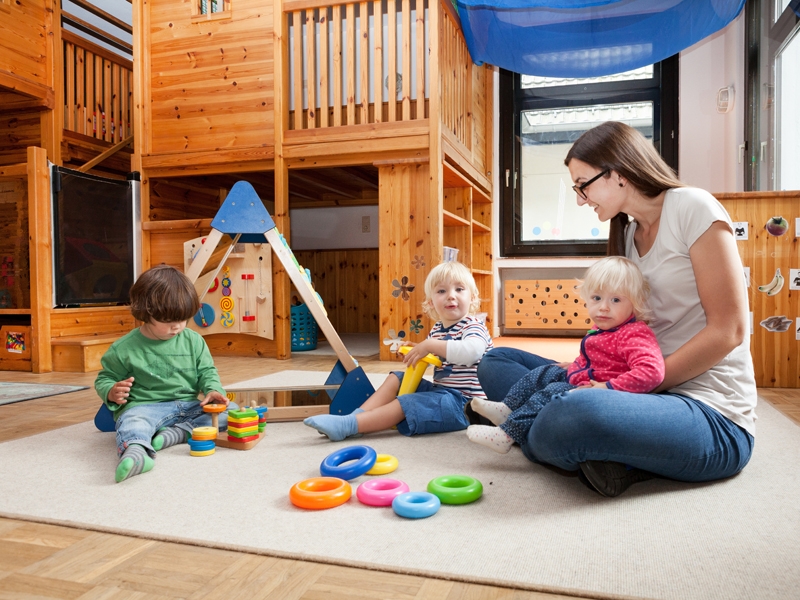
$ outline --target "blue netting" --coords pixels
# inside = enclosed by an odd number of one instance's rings
[[[518,73],[541,76],[577,78],[602,76],[639,68],[672,56],[724,27],[740,13],[745,0],[456,0],[467,44],[472,58],[478,64],[486,62]]]

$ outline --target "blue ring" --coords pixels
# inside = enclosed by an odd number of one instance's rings
[[[201,451],[210,450],[215,448],[215,440],[196,441],[189,439],[188,442],[190,450],[197,451]]]
[[[394,498],[392,503],[392,507],[395,513],[401,517],[418,519],[432,516],[438,511],[441,505],[440,499],[436,496],[428,492],[408,492],[399,495]]]
[[[320,472],[323,477],[336,477],[348,481],[363,475],[373,467],[377,459],[377,452],[372,448],[367,446],[357,445],[344,448],[331,454],[323,460],[320,466]],[[343,466],[341,465],[350,461],[355,461]]]

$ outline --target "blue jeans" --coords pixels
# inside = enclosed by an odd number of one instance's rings
[[[182,429],[190,434],[195,427],[212,426],[211,413],[204,413],[199,401],[166,401],[168,402],[149,403],[132,406],[124,411],[116,421],[116,439],[118,455],[121,455],[130,444],[142,445],[153,458],[155,454],[151,441],[156,432],[163,428],[173,426]],[[227,429],[227,412],[218,413],[218,423],[220,430]],[[237,406],[233,403],[229,403],[229,410],[235,410]]]
[[[458,390],[435,384],[428,380],[423,379],[414,393],[404,394],[397,398],[404,412],[405,419],[397,424],[397,431],[407,436],[455,431],[466,429],[469,423],[464,412],[464,406],[469,399]],[[402,382],[403,372],[394,372]]]
[[[637,394],[597,388],[577,388],[555,398],[541,410],[521,448],[530,461],[550,464],[568,471],[577,471],[579,463],[589,460],[621,462],[662,476],[685,482],[711,481],[731,476],[739,472],[749,462],[754,442],[751,435],[710,407],[692,398],[675,394]],[[493,400],[502,400],[516,381],[531,369],[553,361],[513,348],[496,348],[485,355],[478,367],[478,377],[487,396]]]

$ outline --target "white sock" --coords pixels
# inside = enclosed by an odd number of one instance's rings
[[[469,440],[489,448],[499,453],[503,454],[508,453],[514,443],[513,439],[509,436],[501,429],[496,427],[481,425],[470,425],[467,429],[467,435]]]
[[[473,398],[470,403],[471,408],[477,413],[489,419],[493,424],[498,426],[504,423],[512,412],[511,408],[502,402],[496,402],[477,398]]]

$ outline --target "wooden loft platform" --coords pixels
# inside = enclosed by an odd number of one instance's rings
[[[0,28],[22,20],[43,34],[0,53],[0,132],[13,133],[0,138],[0,175],[28,189],[29,148],[40,148],[50,162],[74,168],[90,164],[94,173],[118,178],[135,169],[142,174],[142,205],[152,207],[143,216],[143,264],[179,261],[181,242],[203,231],[235,180],[246,179],[254,185],[282,233],[290,237],[289,209],[377,205],[381,214],[379,247],[367,258],[345,257],[343,263],[366,262],[375,270],[375,298],[380,293],[376,335],[410,331],[411,323],[429,325],[419,308],[424,276],[441,258],[444,246],[457,247],[460,259],[473,269],[491,320],[494,291],[491,260],[493,70],[471,64],[452,4],[438,0],[391,0],[371,2],[224,0],[221,13],[199,15],[199,3],[176,3],[164,0],[133,4],[132,61],[61,29],[61,21],[78,22],[53,0],[33,0],[20,5],[0,3]],[[239,339],[219,346],[284,358],[290,356],[290,283],[278,265],[274,270],[275,338],[265,349]],[[31,270],[30,305],[11,309],[43,328],[42,341],[83,335],[53,316],[43,272],[34,277]],[[393,295],[395,281],[406,281],[418,291],[408,301]],[[53,356],[40,355],[36,369],[51,369]],[[34,244],[45,244],[51,232],[37,229]],[[95,165],[92,161],[127,143],[126,147]],[[95,313],[81,309],[76,324]],[[22,54],[41,57],[26,64]]]
[[[492,260],[492,187],[493,75],[491,67],[472,64],[453,5],[443,0],[392,0],[368,2],[317,0],[286,0],[266,5],[262,0],[225,0],[220,14],[200,15],[194,6],[157,0],[134,6],[134,78],[141,84],[135,89],[136,169],[142,171],[143,197],[153,207],[144,222],[146,262],[175,261],[180,255],[177,243],[189,235],[201,235],[215,200],[180,206],[157,190],[185,187],[197,199],[200,181],[209,183],[219,205],[231,177],[246,179],[255,185],[280,231],[289,238],[289,209],[366,204],[379,206],[379,337],[431,327],[420,308],[424,278],[442,256],[445,245],[459,249],[459,259],[473,270],[492,326],[494,295]],[[258,348],[265,356],[289,357],[289,282],[279,265],[274,267],[275,341]],[[364,186],[356,194],[334,189],[343,175],[348,185]],[[396,282],[403,282],[417,293],[394,295]],[[388,345],[381,349],[383,359],[391,358]],[[222,346],[242,346],[238,339]],[[314,190],[314,182],[330,188]]]

